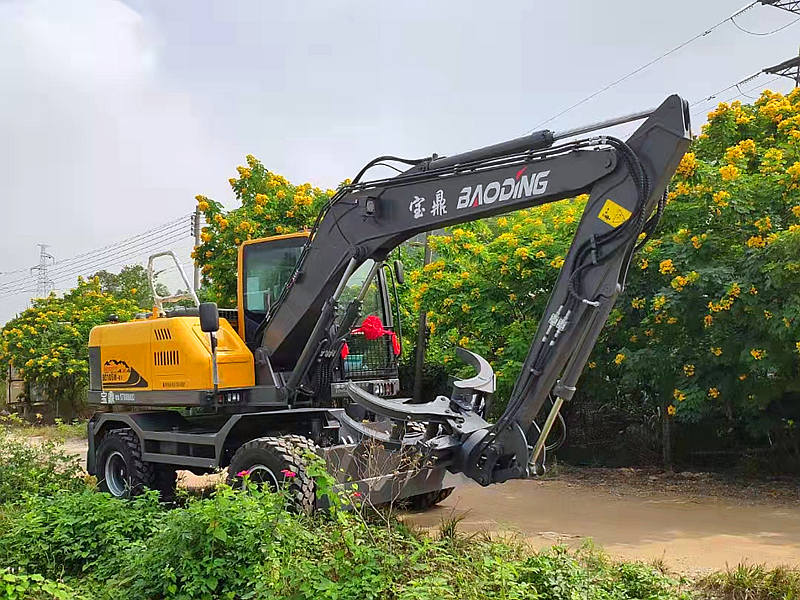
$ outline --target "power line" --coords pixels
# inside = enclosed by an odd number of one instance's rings
[[[772,82],[777,81],[781,77],[774,77],[762,83],[743,90],[740,89],[740,83],[729,87],[725,90],[736,87],[739,93],[725,98],[724,100],[720,100],[720,102],[728,102],[741,96],[747,97],[747,93],[760,88],[763,89]],[[716,95],[726,90],[721,91],[716,93],[706,99],[698,101],[691,106],[705,102],[716,97]],[[692,116],[701,114],[709,109],[701,107],[691,113]]]
[[[708,35],[717,28],[748,10],[758,3],[758,0],[749,3],[729,16],[713,25],[704,31],[690,38],[667,51],[641,66],[604,86],[563,110],[549,118],[536,125],[532,131],[540,128],[544,125],[569,112],[624,81],[646,69],[697,40]]]
[[[187,220],[188,216],[186,215],[154,228],[106,246],[76,255],[68,259],[60,261],[56,261],[53,267],[56,269],[61,269],[85,262],[92,261],[101,256],[105,256],[111,252],[121,250],[163,233],[167,233],[177,229],[181,224]],[[30,279],[29,276],[0,283],[0,291],[24,283]],[[10,271],[5,274],[27,271],[29,269],[18,269],[14,271]]]
[[[90,275],[108,266],[114,265],[125,261],[130,257],[148,255],[154,250],[159,250],[166,245],[179,241],[188,237],[185,233],[177,232],[169,236],[153,240],[149,243],[135,248],[130,248],[124,252],[92,263],[81,265],[53,275],[54,280],[60,281],[80,275]]]
[[[166,244],[178,241],[184,238],[178,237],[171,240],[165,240],[162,244],[157,247],[147,248],[142,249],[138,252],[120,256],[112,260],[82,272],[77,272],[70,274],[65,274],[53,278],[53,285],[76,279],[78,275],[84,274],[88,276],[98,271],[102,268],[107,269],[117,266],[123,265],[138,264],[144,261],[155,250],[164,250]],[[19,288],[0,292],[0,298],[4,298],[28,293],[32,293],[36,290],[31,286],[32,282],[27,286],[20,286]],[[178,250],[174,246],[166,249]]]
[[[131,244],[142,238],[151,236],[166,229],[173,229],[178,227],[187,225],[188,215],[184,215],[178,218],[141,233],[103,247],[82,253],[63,261],[57,262],[56,266],[62,266],[86,257],[90,258],[99,253],[120,248]]]
[[[51,283],[63,282],[81,275],[89,275],[102,269],[130,260],[134,257],[148,255],[154,251],[163,249],[165,245],[174,243],[189,238],[189,232],[178,223],[174,222],[139,235],[131,237],[116,245],[112,244],[101,249],[81,254],[84,260],[78,261],[73,258],[56,264],[47,275],[51,278]],[[34,280],[31,276],[0,285],[0,297],[17,294],[31,290]]]
[[[84,265],[91,264],[104,257],[144,245],[149,245],[175,233],[180,232],[183,226],[180,222],[172,222],[114,244],[109,245],[99,249],[84,253],[70,259],[58,262],[53,265],[53,270],[57,272],[66,269],[80,268]],[[0,292],[28,281],[28,277],[0,283]],[[76,260],[81,256],[83,260]],[[184,235],[189,235],[187,230]]]
[[[737,23],[733,17],[731,17],[731,22],[736,28],[745,33],[750,35],[757,36],[769,36],[777,33],[791,26],[800,21],[800,17],[778,28],[768,32],[754,32],[746,29],[742,27]]]
[[[764,71],[760,71],[722,89],[717,91],[706,97],[698,100],[690,104],[690,108],[695,106],[701,103],[707,102],[713,99],[719,94],[753,80],[762,75]]]

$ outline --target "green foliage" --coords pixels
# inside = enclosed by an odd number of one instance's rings
[[[7,569],[0,569],[0,600],[41,600],[45,599],[64,600],[83,600],[89,597],[77,592],[68,586],[60,582],[49,580],[38,574],[15,573]]]
[[[607,397],[621,397],[642,389],[655,404],[665,405],[678,421],[726,423],[717,429],[723,433],[731,424],[739,424],[755,438],[770,433],[774,441],[792,435],[790,418],[762,419],[765,407],[785,404],[783,417],[799,410],[793,396],[800,388],[800,188],[800,92],[795,91],[785,97],[767,91],[751,106],[720,104],[681,163],[672,185],[667,208],[656,238],[647,243],[635,262],[629,284],[593,356],[598,366],[583,385]]]
[[[455,347],[462,346],[483,355],[495,369],[498,379],[498,399],[506,398],[528,350],[538,319],[544,308],[577,226],[586,198],[581,197],[533,209],[523,210],[497,219],[472,222],[453,229],[448,235],[428,237],[436,259],[423,268],[412,263],[407,277],[410,287],[404,293],[401,311],[412,331],[416,326],[412,318],[421,308],[426,310],[429,333],[428,362],[447,365],[453,373],[460,366],[455,359]]]
[[[88,279],[97,278],[102,292],[111,295],[120,300],[132,300],[136,306],[149,309],[153,307],[154,301],[150,286],[146,268],[141,265],[130,265],[122,268],[119,273],[114,273],[104,270],[98,271]],[[166,295],[167,290],[159,290],[160,295]]]
[[[201,242],[192,255],[197,264],[202,267],[206,297],[224,306],[236,306],[237,249],[246,240],[298,232],[312,225],[320,209],[333,194],[333,190],[324,191],[307,183],[298,186],[293,185],[280,175],[270,172],[253,155],[247,155],[247,167],[237,166],[239,177],[228,180],[241,206],[226,212],[220,203],[201,195],[197,195],[198,207],[207,222],[201,233]]]
[[[128,502],[98,493],[85,487],[79,491],[48,496],[33,496],[8,512],[3,519],[3,534],[0,538],[0,554],[8,564],[13,564],[28,571],[40,573],[50,577],[73,576],[89,571],[102,578],[115,574],[121,566],[125,553],[135,542],[148,538],[152,533],[163,511],[159,505],[157,493],[151,492]]]
[[[437,538],[414,532],[393,519],[367,519],[362,512],[366,505],[343,511],[358,496],[352,492],[335,492],[329,474],[319,471],[316,485],[328,495],[332,509],[310,516],[285,511],[285,497],[249,485],[239,492],[223,486],[208,498],[186,500],[186,504],[170,509],[157,503],[155,492],[125,502],[75,484],[75,480],[61,479],[9,504],[7,497],[0,505],[0,564],[15,567],[0,574],[0,598],[41,598],[188,599],[243,598],[344,599],[350,598],[415,600],[441,598],[626,598],[683,599],[680,584],[649,567],[636,564],[619,565],[590,552],[571,553],[559,548],[535,554],[516,541],[461,536],[453,523]]]
[[[48,398],[70,401],[74,406],[78,403],[80,395],[88,383],[88,345],[89,333],[94,326],[106,322],[110,314],[116,314],[122,322],[128,320],[137,312],[137,304],[131,298],[118,298],[110,293],[102,291],[99,279],[84,280],[80,278],[77,286],[60,297],[53,294],[45,298],[35,299],[32,306],[4,325],[2,329],[2,348],[0,352],[0,372],[6,373],[9,365],[15,367],[28,383],[37,385]]]
[[[7,429],[0,424],[0,504],[20,501],[30,495],[49,497],[63,490],[77,491],[86,486],[78,477],[80,467],[76,458],[59,451],[51,441],[38,445],[31,444],[11,436]]]
[[[729,568],[723,572],[710,574],[699,581],[699,587],[713,593],[715,598],[722,600],[770,600],[777,599],[792,600],[800,597],[800,573],[784,567],[768,569],[760,565],[741,564],[733,568]]]

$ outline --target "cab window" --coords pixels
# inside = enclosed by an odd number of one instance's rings
[[[278,299],[296,264],[307,238],[304,236],[247,245],[243,249],[242,289],[243,294],[242,298],[246,339],[248,343],[253,342],[250,338],[266,315],[269,308]]]

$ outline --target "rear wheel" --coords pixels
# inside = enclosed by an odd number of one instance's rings
[[[313,442],[301,436],[284,436],[257,438],[242,445],[235,453],[228,468],[228,483],[233,487],[241,487],[243,478],[247,476],[249,482],[265,485],[274,492],[286,488],[289,509],[299,512],[312,513],[315,506],[315,491],[313,479],[308,475],[304,456],[305,450],[314,450]]]
[[[108,432],[99,443],[96,453],[98,484],[99,489],[119,498],[128,498],[142,493],[146,487],[152,487],[154,476],[154,469],[152,463],[144,462],[141,458],[141,451],[138,437],[129,427]]]

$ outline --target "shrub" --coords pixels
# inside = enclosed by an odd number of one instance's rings
[[[163,512],[158,503],[158,495],[154,491],[130,501],[124,501],[85,488],[77,492],[64,491],[54,496],[32,496],[24,503],[8,509],[4,515],[0,515],[0,562],[51,577],[74,576],[89,572],[95,577],[104,578],[116,573],[122,563],[127,561],[126,552],[134,543],[150,536],[156,527]]]
[[[81,470],[77,459],[60,451],[51,441],[36,445],[15,438],[4,428],[0,426],[0,503],[17,502],[30,495],[50,496],[62,490],[76,491],[86,486],[79,477]]]
[[[49,580],[38,574],[16,573],[12,572],[8,569],[0,569],[0,597],[4,600],[41,600],[45,598],[59,600],[88,600],[88,596],[79,593],[70,587],[60,582]]]

